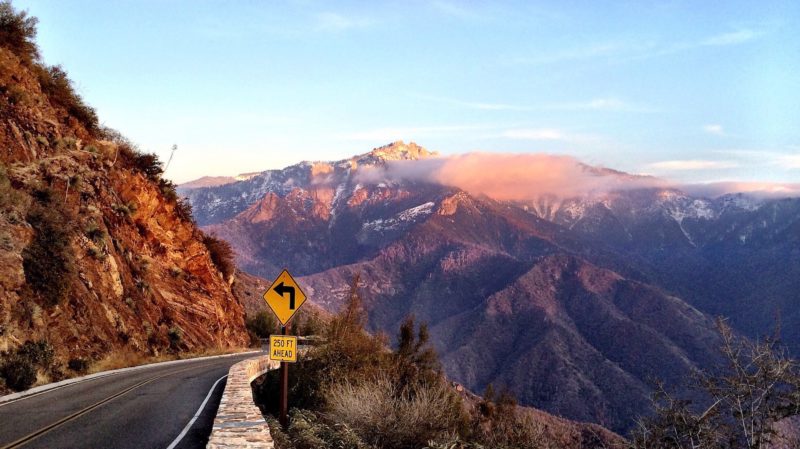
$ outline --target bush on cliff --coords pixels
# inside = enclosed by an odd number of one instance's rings
[[[0,45],[7,48],[16,54],[19,58],[28,63],[31,63],[39,58],[39,53],[38,48],[35,42],[37,31],[36,27],[38,22],[37,18],[28,16],[26,11],[16,11],[9,1],[2,1],[0,4]]]
[[[0,368],[0,376],[4,379],[7,386],[13,390],[20,391],[28,389],[36,382],[38,368],[49,370],[52,366],[54,355],[54,351],[52,346],[46,341],[41,340],[37,341],[28,341],[11,353],[2,355],[4,360]]]
[[[22,253],[25,278],[34,298],[47,307],[51,307],[63,302],[70,292],[75,269],[73,252],[71,251],[69,231],[65,225],[68,221],[64,214],[51,198],[50,193],[42,195],[43,204],[36,204],[30,209],[27,219],[35,231],[34,237]]]
[[[221,273],[226,280],[231,278],[236,268],[234,260],[234,252],[230,244],[226,241],[211,235],[204,234],[202,240],[209,252],[212,262]]]

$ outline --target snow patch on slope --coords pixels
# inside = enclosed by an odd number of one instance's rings
[[[367,222],[362,225],[362,230],[367,231],[381,231],[398,229],[405,224],[417,222],[421,218],[431,214],[435,205],[433,202],[428,202],[405,210],[388,219],[379,219]]]

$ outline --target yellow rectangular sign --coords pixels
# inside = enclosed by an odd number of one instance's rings
[[[297,361],[297,336],[270,335],[270,355],[271,360],[278,361],[289,362],[293,363]]]

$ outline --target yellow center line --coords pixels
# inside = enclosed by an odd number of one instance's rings
[[[211,364],[206,364],[199,366],[194,366],[150,378],[125,389],[117,393],[80,410],[30,434],[1,447],[0,449],[9,449],[16,448],[31,441],[48,432],[91,411],[96,408],[133,390],[151,382],[167,376],[177,374],[188,370],[210,365]]]

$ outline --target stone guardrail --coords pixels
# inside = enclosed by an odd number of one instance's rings
[[[242,361],[230,367],[226,386],[222,396],[207,447],[207,449],[262,448],[274,448],[273,442],[269,428],[259,409],[255,404],[252,393],[251,382],[255,379],[268,371],[279,367],[281,363],[271,361],[267,355],[263,355]]]

